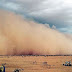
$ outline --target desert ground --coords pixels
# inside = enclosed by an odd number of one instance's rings
[[[72,56],[0,56],[0,65],[6,63],[5,68],[6,66],[6,72],[12,72],[16,69],[19,68],[17,69],[21,69],[21,71],[19,72],[72,72],[72,66],[63,66],[63,63],[65,63],[65,61],[71,61],[72,63]]]

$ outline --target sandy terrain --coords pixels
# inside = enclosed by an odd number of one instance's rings
[[[71,60],[72,63],[72,57],[72,56],[0,56],[0,66],[2,63],[6,63],[5,67],[6,65],[6,72],[13,72],[13,70],[17,68],[22,69],[20,72],[72,72],[72,67],[63,66],[62,64],[66,61],[67,61]]]

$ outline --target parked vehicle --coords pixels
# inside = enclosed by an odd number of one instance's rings
[[[65,64],[62,65],[66,66],[72,66],[72,65],[70,61],[66,61]]]

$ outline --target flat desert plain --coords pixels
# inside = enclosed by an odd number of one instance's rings
[[[6,72],[12,72],[16,69],[19,68],[17,69],[21,69],[21,71],[19,72],[72,72],[72,66],[63,66],[63,63],[65,63],[65,61],[71,61],[72,63],[72,56],[0,56],[0,65],[6,63],[5,68],[6,66]]]

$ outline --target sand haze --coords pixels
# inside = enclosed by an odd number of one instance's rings
[[[27,20],[20,16],[13,13],[1,10],[0,11],[0,55],[27,55],[25,54],[30,55],[69,55],[71,54],[72,56],[72,39],[71,39],[67,36],[65,36],[65,34],[59,32],[53,29],[46,27],[45,25],[36,23],[37,22]]]

